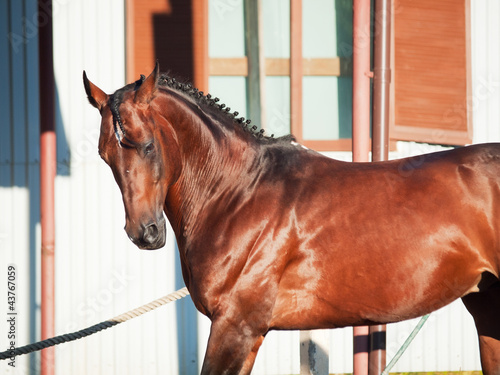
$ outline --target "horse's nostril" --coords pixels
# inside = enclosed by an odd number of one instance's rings
[[[152,223],[147,226],[146,227],[144,231],[143,240],[147,243],[153,243],[157,240],[159,232],[158,229],[157,225],[154,223]]]

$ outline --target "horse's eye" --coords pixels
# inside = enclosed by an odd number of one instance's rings
[[[145,148],[144,147],[144,151],[145,155],[147,155],[153,152],[155,148],[154,143],[152,142],[148,144],[147,144]]]

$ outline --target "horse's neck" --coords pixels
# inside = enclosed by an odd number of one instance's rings
[[[253,168],[259,149],[257,145],[250,143],[238,134],[238,129],[225,129],[210,116],[205,113],[193,113],[185,106],[180,106],[181,110],[174,114],[171,122],[175,122],[177,140],[181,156],[182,172],[176,184],[172,187],[170,196],[167,196],[166,206],[172,211],[169,217],[178,237],[187,235],[202,218],[201,212],[206,208],[207,204],[213,203],[217,198],[229,193],[233,189],[241,188],[240,183],[242,176],[248,174]],[[207,125],[206,121],[213,121]],[[183,109],[187,113],[182,113]]]

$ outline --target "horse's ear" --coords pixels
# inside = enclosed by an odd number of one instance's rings
[[[159,64],[157,60],[155,67],[152,72],[144,81],[138,89],[136,93],[134,101],[137,103],[149,103],[152,99],[157,89],[157,80],[159,76]]]
[[[105,104],[107,103],[109,96],[105,93],[98,87],[88,80],[87,76],[85,71],[83,71],[83,80],[86,93],[88,97],[89,103],[101,111]]]

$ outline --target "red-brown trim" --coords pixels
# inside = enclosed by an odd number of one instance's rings
[[[233,58],[209,58],[209,75],[214,76],[248,76],[248,61],[246,57],[235,57]],[[341,76],[340,58],[336,57],[334,58],[302,58],[303,76]],[[265,70],[266,76],[290,76],[290,59],[286,58],[265,58]]]
[[[303,86],[302,82],[303,78],[302,36],[302,0],[290,0],[290,113],[290,118],[291,132],[298,140],[302,142],[303,134],[302,130],[303,118],[302,104]]]
[[[208,92],[209,65],[208,44],[208,1],[204,0],[192,0],[192,14],[193,24],[192,28],[193,32],[193,81],[194,85],[202,91]]]
[[[322,152],[331,151],[352,151],[352,138],[341,138],[343,139],[331,140],[301,140],[300,143],[305,146],[311,149]],[[396,141],[389,141],[389,151],[397,151],[397,146]],[[369,143],[371,146],[371,139]],[[370,148],[368,151],[372,150]]]
[[[236,57],[234,58],[210,58],[208,66],[209,74],[211,76],[248,76],[248,62],[247,57]]]
[[[352,141],[349,137],[345,139],[331,140],[300,140],[300,143],[308,148],[323,152],[326,151],[352,151]]]
[[[135,76],[135,61],[134,57],[135,51],[134,47],[135,43],[134,22],[134,0],[126,0],[125,15],[125,52],[126,60],[125,64],[126,72],[126,82],[131,82],[137,79]]]
[[[370,1],[364,0],[354,0],[353,5],[353,76],[352,127],[353,161],[369,162],[370,136],[370,78],[372,75],[370,69]]]
[[[39,83],[40,91],[39,100],[40,122],[40,198],[41,252],[41,337],[44,340],[55,336],[55,226],[55,181],[57,165],[56,149],[57,140],[55,126],[55,85],[53,51],[53,22],[52,17],[47,17],[47,22],[39,25],[38,34],[39,50]],[[55,347],[44,349],[41,353],[41,375],[53,375],[55,371]],[[44,15],[47,9],[52,9],[52,0],[39,0],[37,5],[40,13]]]
[[[398,125],[393,125],[391,128],[390,136],[392,140],[400,140],[436,144],[459,145],[471,144],[471,138],[469,131],[465,132],[460,130],[455,130],[443,129],[432,127],[427,128],[410,126]]]
[[[472,107],[469,102],[469,98],[472,98],[472,71],[471,58],[472,54],[471,45],[471,0],[465,0],[465,17],[466,57],[466,64],[467,96],[466,100],[467,122],[467,134],[466,136],[467,142],[462,144],[467,144],[472,143],[473,137],[473,116]]]
[[[340,58],[336,57],[334,58],[303,58],[303,76],[341,76],[340,63]]]

